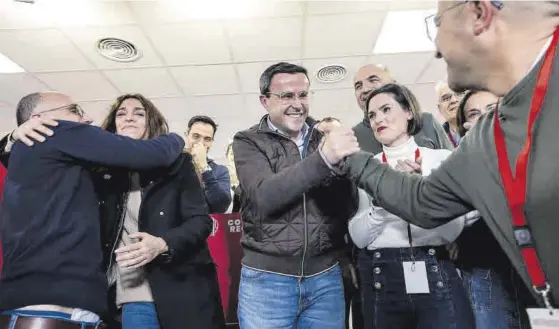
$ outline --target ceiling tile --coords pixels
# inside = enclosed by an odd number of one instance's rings
[[[371,54],[373,48],[375,39],[380,31],[385,12],[369,12],[365,13],[359,13],[319,16],[308,16],[305,33],[304,58],[316,58],[350,56]]]
[[[247,118],[247,113],[245,109],[244,98],[244,94],[237,94],[235,95],[224,95],[202,96],[193,97],[189,99],[189,105],[195,115],[205,115],[214,119],[218,125],[232,117],[237,117],[241,116]]]
[[[430,52],[423,52],[421,53],[407,53],[397,54],[375,55],[370,57],[369,62],[375,64],[383,64],[389,69],[393,77],[400,83],[405,84],[414,83],[430,61],[433,58],[434,54]]]
[[[222,27],[220,23],[215,21],[194,21],[178,25],[166,25],[156,26],[147,30],[147,32],[156,50],[161,54],[165,62],[169,65],[187,65],[204,64],[227,63],[231,61],[229,49],[225,40]]]
[[[94,120],[94,124],[98,126],[102,124],[109,112],[110,106],[112,105],[113,101],[106,100],[108,101],[81,102],[79,104],[87,114],[89,116]]]
[[[64,36],[60,31],[52,29],[46,29],[44,30],[9,30],[0,31],[0,51],[25,69],[30,72],[60,71],[71,70],[79,70],[92,69],[93,67],[81,54],[72,43],[69,39]]]
[[[405,10],[416,10],[433,9],[437,9],[437,0],[426,0],[428,1],[422,0],[394,0],[390,2],[388,9],[393,11],[400,10],[400,11]]]
[[[51,90],[48,86],[34,78],[31,74],[0,74],[0,96],[0,101],[12,105],[12,115],[15,115],[15,107],[22,97],[31,93]]]
[[[64,29],[63,31],[74,43],[88,59],[100,69],[126,68],[131,67],[139,67],[162,66],[163,63],[154,50],[152,46],[139,27],[135,26],[120,26],[116,27],[80,28]],[[142,55],[136,62],[118,62],[107,59],[98,53],[96,45],[99,40],[106,37],[110,37],[119,38],[130,42],[135,45]]]
[[[165,68],[143,68],[141,69],[114,70],[104,71],[104,74],[121,93],[139,93],[149,98],[166,97],[180,97],[183,95],[174,82],[172,77]]]
[[[186,94],[193,95],[224,94],[239,93],[239,85],[235,71],[234,65],[212,65],[210,66],[195,66],[173,67],[169,69],[171,73]]]
[[[289,18],[277,18],[242,20],[232,20],[225,22],[228,34],[234,61],[238,62],[255,61],[267,61],[296,59],[300,58],[301,50],[301,30],[302,18],[298,17],[293,17]]]
[[[245,105],[246,103],[245,111],[243,111],[243,116],[245,119],[243,127],[239,127],[239,130],[247,129],[254,125],[258,123],[263,116],[267,114],[267,110],[261,104],[259,99],[260,95],[261,94],[257,93],[252,94],[245,94]]]
[[[241,88],[242,92],[249,93],[259,93],[259,80],[263,72],[270,66],[279,62],[277,61],[273,61],[269,62],[257,62],[237,64],[237,69],[239,73]],[[301,65],[301,61],[295,60],[297,61],[288,61],[293,64]]]
[[[44,28],[53,27],[54,23],[51,17],[44,15],[43,11],[38,6],[12,1],[0,1],[0,29],[25,29]]]
[[[366,63],[368,57],[364,56],[356,56],[354,57],[331,58],[319,59],[309,59],[303,61],[303,66],[309,71],[309,75],[311,79],[311,88],[315,90],[322,89],[351,88],[353,88],[353,76],[362,65]],[[319,69],[326,65],[341,65],[345,67],[347,71],[347,76],[341,81],[333,83],[325,83],[317,81],[316,75]]]
[[[67,0],[65,1],[40,1],[45,8],[45,12],[49,14],[52,18],[57,26],[63,27],[108,26],[134,24],[136,23],[126,3],[122,2],[108,1]]]
[[[241,19],[263,17],[275,17],[296,16],[302,14],[302,9],[301,2],[297,1],[259,0],[237,0],[233,1],[225,0],[209,0],[204,2],[186,1],[139,1],[131,3],[131,7],[135,17],[145,25],[152,25],[162,23],[176,23],[195,20],[212,19]]]
[[[170,127],[171,131],[183,133],[185,129],[187,121],[194,115],[190,108],[187,100],[183,97],[174,97],[172,98],[154,98],[150,99],[155,105],[162,113],[165,117]]]
[[[444,120],[440,114],[438,110],[437,105],[438,101],[434,83],[427,83],[425,84],[411,84],[407,85],[414,94],[418,100],[421,107],[422,111],[431,113],[435,115],[439,121],[443,122]]]
[[[427,66],[419,78],[418,77],[417,83],[429,83],[436,82],[440,80],[446,80],[447,72],[447,66],[445,61],[441,59],[432,58],[432,59]]]
[[[334,116],[335,113],[346,113],[350,112],[350,109],[355,102],[354,97],[353,89],[335,89],[333,90],[318,90],[314,92],[309,112],[311,116],[318,120],[328,116]],[[345,121],[343,117],[338,118]]]
[[[307,1],[307,15],[337,14],[343,13],[354,12],[375,11],[386,10],[391,2],[389,1]]]
[[[88,101],[109,100],[114,99],[120,94],[99,71],[82,71],[80,72],[71,72],[47,73],[37,74],[37,78],[49,85],[54,90],[69,95],[77,101]]]

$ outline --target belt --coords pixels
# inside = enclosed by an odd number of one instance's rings
[[[81,324],[61,319],[57,319],[40,317],[28,316],[6,315],[0,315],[0,329],[83,329],[103,329],[107,327],[103,324],[87,324],[83,328]],[[10,326],[13,318],[15,318],[15,322],[11,328]]]

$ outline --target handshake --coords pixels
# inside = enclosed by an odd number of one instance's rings
[[[325,137],[321,150],[327,162],[334,166],[339,164],[344,158],[360,151],[359,144],[353,130],[351,128],[339,127],[331,130]]]

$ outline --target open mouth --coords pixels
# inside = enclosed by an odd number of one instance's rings
[[[381,132],[387,128],[388,127],[382,126],[381,126],[377,128],[377,132]]]
[[[303,117],[304,113],[302,112],[299,112],[295,113],[286,113],[285,115],[292,118],[299,118]]]

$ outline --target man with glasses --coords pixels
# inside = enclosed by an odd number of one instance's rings
[[[149,140],[135,140],[108,132],[89,124],[91,120],[70,97],[56,92],[33,93],[22,98],[17,106],[18,124],[30,119],[48,123],[52,120],[56,123],[51,137],[30,147],[18,141],[13,145],[10,155],[7,175],[0,207],[0,233],[2,240],[4,261],[0,283],[0,329],[97,328],[100,324],[100,318],[107,310],[107,279],[102,267],[102,257],[100,241],[100,225],[97,198],[89,171],[98,166],[112,166],[129,168],[133,170],[145,170],[169,165],[177,159],[185,146],[182,138],[173,134]]]
[[[350,181],[333,173],[331,165],[336,164],[344,157],[359,150],[356,138],[338,144],[332,142],[332,134],[354,135],[350,128],[342,128],[325,136],[322,144],[323,135],[316,127],[317,122],[309,117],[309,81],[306,68],[283,62],[271,66],[264,71],[260,79],[260,102],[268,112],[257,125],[236,134],[233,143],[236,170],[240,182],[243,226],[242,244],[244,251],[239,292],[238,316],[241,329],[283,328],[307,328],[337,329],[344,328],[345,306],[341,270],[338,262],[345,252],[344,236],[347,232],[347,222],[357,208],[356,189]]]
[[[436,55],[446,61],[449,88],[458,92],[469,90],[486,90],[502,98],[496,108],[481,118],[449,158],[428,177],[404,174],[390,169],[375,160],[371,154],[359,153],[346,159],[344,168],[384,209],[416,225],[426,228],[437,227],[466,212],[477,209],[539,305],[548,309],[528,310],[531,321],[557,328],[559,299],[559,240],[556,235],[559,230],[559,164],[558,131],[559,113],[559,69],[557,65],[557,49],[559,45],[559,2],[553,1],[439,1],[438,12],[432,19],[438,30],[434,40],[437,47]],[[525,297],[524,302],[528,303],[532,300]]]
[[[438,110],[445,119],[445,123],[443,124],[443,128],[445,131],[454,148],[458,146],[460,142],[460,135],[458,134],[457,121],[457,110],[464,93],[454,92],[449,88],[447,83],[443,81],[439,81],[436,85],[435,89],[438,97]]]
[[[197,172],[200,177],[206,200],[210,213],[225,213],[229,207],[232,200],[231,191],[231,185],[229,172],[225,166],[220,165],[209,159],[207,155],[212,146],[217,129],[217,125],[213,119],[207,116],[198,115],[191,118],[188,123],[186,135],[187,139],[187,151],[192,155],[194,164]]]

